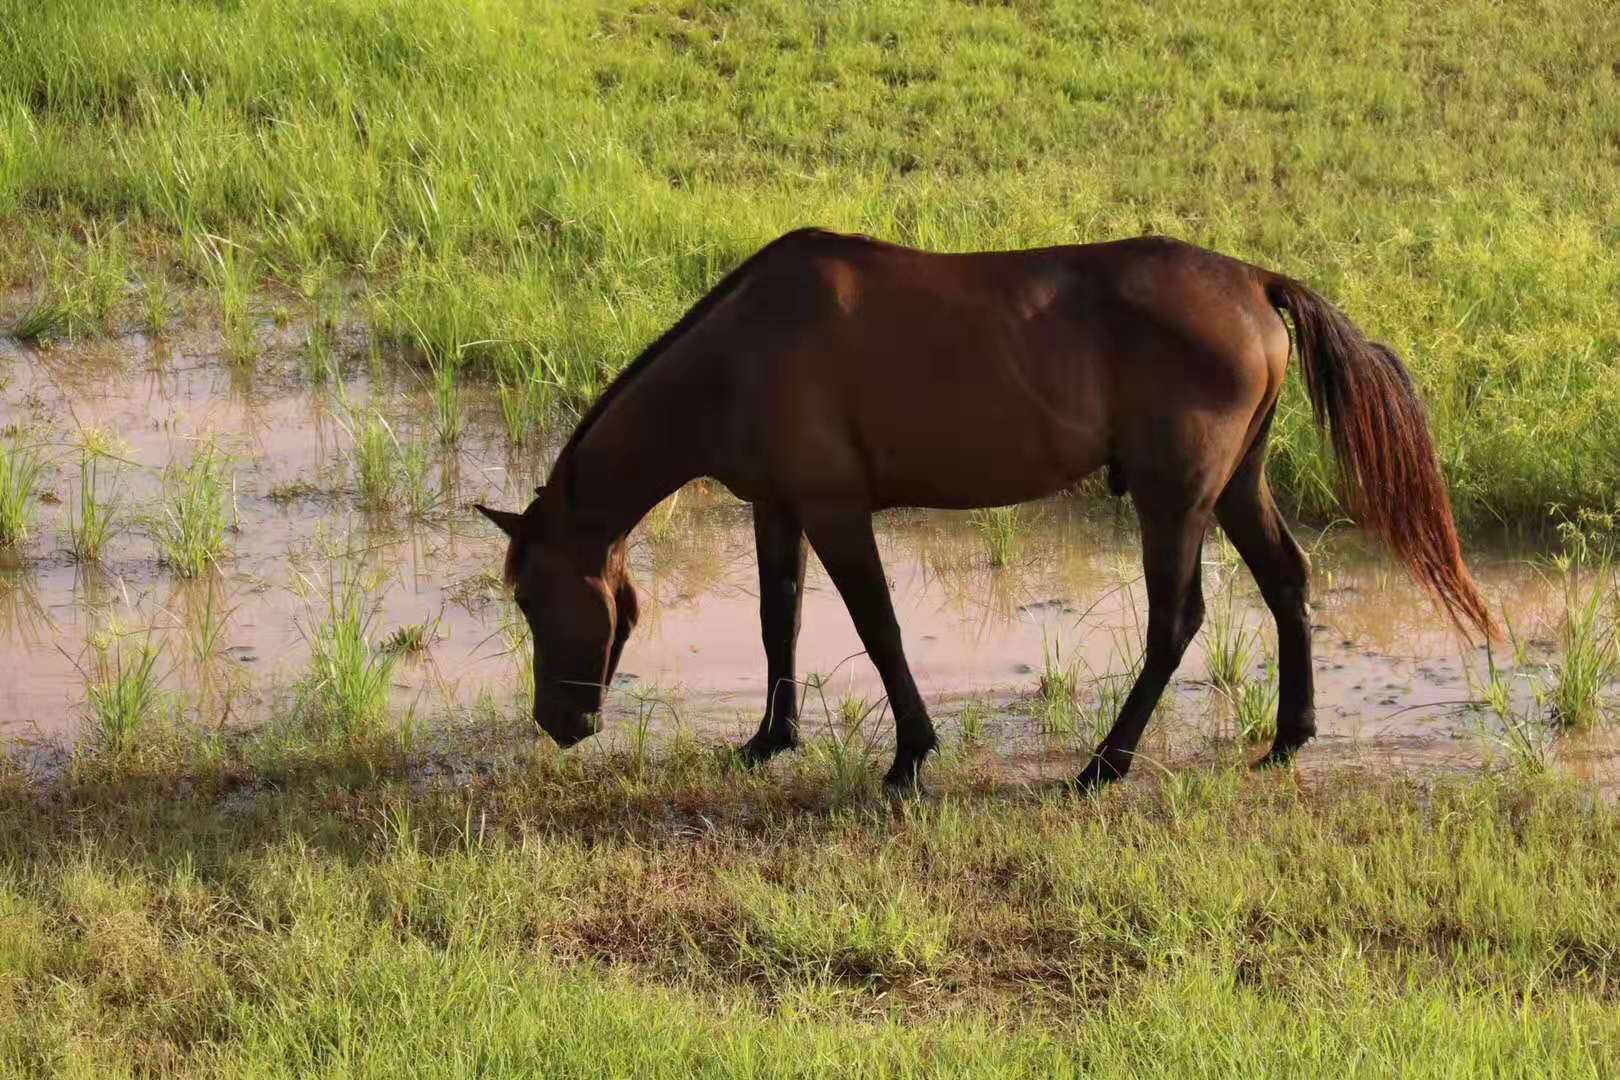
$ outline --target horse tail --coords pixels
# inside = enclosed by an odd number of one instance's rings
[[[1339,309],[1300,283],[1276,274],[1265,282],[1268,302],[1291,316],[1298,355],[1318,427],[1328,427],[1350,509],[1363,528],[1380,538],[1404,562],[1416,580],[1437,599],[1460,632],[1471,624],[1488,639],[1499,636],[1486,604],[1463,561],[1449,499],[1421,403],[1402,362],[1389,346],[1369,340]]]

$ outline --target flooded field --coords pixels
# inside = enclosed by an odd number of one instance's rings
[[[527,645],[496,577],[505,542],[469,505],[521,506],[544,475],[556,439],[512,449],[494,395],[464,383],[450,400],[424,375],[358,355],[324,379],[311,380],[292,343],[271,337],[254,365],[219,358],[216,345],[129,337],[39,350],[0,338],[0,431],[38,450],[40,506],[27,542],[0,566],[0,737],[11,750],[67,745],[94,732],[89,696],[98,673],[146,647],[169,714],[207,727],[252,728],[298,707],[313,649],[343,595],[361,598],[369,642],[396,645],[402,657],[387,672],[390,711],[422,725],[522,715]],[[914,672],[943,730],[968,733],[990,765],[1016,776],[1062,776],[1077,769],[1129,683],[1146,615],[1130,505],[1071,496],[1021,508],[1014,519],[919,511],[884,514],[878,532]],[[1409,581],[1341,528],[1301,535],[1313,555],[1319,738],[1300,763],[1474,768],[1495,754],[1503,737],[1503,717],[1476,707],[1489,672],[1485,648],[1460,641]],[[656,510],[638,531],[632,557],[644,611],[609,700],[603,743],[624,738],[627,727],[681,728],[708,742],[738,741],[755,727],[764,683],[749,508],[722,490],[699,483]],[[1209,617],[1148,737],[1147,753],[1167,762],[1212,755],[1274,707],[1273,626],[1232,549],[1214,536],[1204,555]],[[838,597],[812,560],[799,652],[807,733],[887,735],[880,686]],[[1529,716],[1565,612],[1563,588],[1532,551],[1470,545],[1475,575],[1520,637],[1519,655],[1497,648],[1512,704]],[[223,550],[190,575],[163,539],[174,532],[201,459],[222,496]],[[1551,751],[1571,769],[1608,779],[1614,756],[1605,736],[1561,737]],[[88,491],[90,518],[111,506],[111,526],[96,559],[82,550]]]

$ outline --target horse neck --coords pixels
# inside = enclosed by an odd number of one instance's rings
[[[564,486],[570,517],[580,531],[610,547],[624,538],[656,504],[686,483],[705,474],[710,433],[696,420],[711,421],[710,411],[687,399],[693,394],[692,381],[657,377],[648,371],[626,388],[555,468],[552,482]]]

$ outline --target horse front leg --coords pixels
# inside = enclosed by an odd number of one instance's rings
[[[759,593],[762,639],[766,656],[768,681],[765,710],[758,732],[737,751],[745,764],[757,765],[798,744],[798,689],[795,673],[795,653],[801,618],[802,595],[806,561],[806,548],[803,531],[795,515],[778,507],[756,504],[753,512],[759,577]]]
[[[1200,555],[1208,521],[1207,513],[1183,511],[1160,513],[1145,510],[1139,501],[1149,613],[1146,648],[1143,666],[1114,724],[1075,783],[1082,793],[1124,777],[1130,768],[1138,744],[1161,695],[1202,622],[1204,610],[1200,577]]]
[[[927,755],[937,747],[938,740],[904,655],[901,636],[868,512],[806,518],[805,526],[810,542],[845,603],[866,652],[881,676],[896,723],[896,755],[884,782],[889,790],[909,794],[920,790],[921,767]]]

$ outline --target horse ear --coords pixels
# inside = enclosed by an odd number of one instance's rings
[[[525,518],[522,514],[493,509],[481,504],[475,504],[475,508],[498,527],[510,538],[517,538],[523,530]]]

